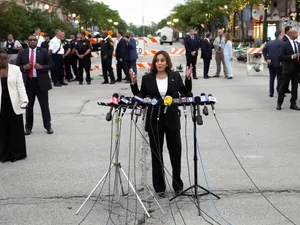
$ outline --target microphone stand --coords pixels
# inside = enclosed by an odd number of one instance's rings
[[[78,210],[77,209],[76,216],[80,212],[83,207],[91,197],[92,195],[96,190],[102,182],[104,180],[105,183],[106,179],[105,179],[112,170],[114,167],[115,169],[115,176],[114,189],[113,196],[116,196],[119,201],[119,186],[118,186],[120,183],[122,195],[125,196],[124,189],[121,177],[121,173],[122,173],[132,190],[136,196],[144,211],[146,215],[150,218],[150,215],[142,202],[141,198],[140,198],[131,182],[129,180],[119,161],[120,143],[120,135],[121,137],[120,130],[121,112],[121,108],[125,106],[120,106],[118,107],[120,108],[116,109],[114,121],[115,125],[115,138],[116,136],[115,145],[115,157],[114,161],[107,172],[104,175],[97,184],[92,191],[85,200]],[[98,105],[104,105],[106,104],[98,103]]]
[[[194,185],[193,185],[180,193],[174,197],[169,200],[171,201],[175,199],[180,196],[189,196],[195,198],[197,203],[196,206],[197,207],[199,216],[201,216],[200,204],[199,197],[210,194],[214,196],[218,199],[220,199],[221,198],[217,195],[211,192],[198,184],[198,165],[197,146],[197,110],[195,105],[193,105],[193,114],[192,118],[193,124],[193,128],[194,150],[194,159],[193,157],[194,163]],[[198,190],[199,188],[205,191],[205,193],[200,194]],[[185,194],[190,190],[194,191],[194,193],[190,194]]]

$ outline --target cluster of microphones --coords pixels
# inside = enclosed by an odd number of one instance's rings
[[[131,97],[120,96],[116,93],[114,93],[108,103],[98,103],[99,105],[103,105],[110,106],[110,111],[107,113],[106,118],[107,121],[111,121],[112,117],[112,110],[115,108],[123,108],[123,112],[122,117],[128,108],[132,109],[131,116],[136,115],[137,117],[143,115],[143,120],[147,112],[149,106],[151,106],[151,116],[155,107],[158,107],[158,121],[160,114],[161,110],[164,110],[164,114],[166,114],[169,107],[172,105],[182,106],[184,112],[185,118],[187,115],[186,106],[190,106],[192,113],[195,109],[195,117],[193,117],[193,112],[192,115],[193,119],[195,119],[198,125],[202,125],[203,123],[201,114],[200,110],[200,106],[203,106],[203,115],[208,116],[209,114],[207,106],[210,104],[215,115],[215,110],[214,105],[216,102],[216,98],[209,94],[202,93],[201,95],[197,96],[193,96],[192,92],[189,92],[185,95],[179,96],[178,91],[171,96],[167,95],[164,99],[158,99],[147,95],[145,99],[138,95]]]

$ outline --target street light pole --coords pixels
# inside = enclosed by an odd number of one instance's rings
[[[268,26],[267,17],[268,5],[267,0],[265,0],[264,5],[264,14],[263,29],[263,43],[267,42],[267,34],[268,36],[267,32],[268,34],[267,30]]]

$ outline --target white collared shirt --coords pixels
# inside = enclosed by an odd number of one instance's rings
[[[64,50],[61,40],[56,37],[55,37],[53,38],[52,38],[49,44],[49,50],[52,50],[52,54],[57,54],[64,55]]]
[[[37,77],[37,72],[34,66],[36,62],[36,52],[37,48],[34,49],[29,48],[29,62],[30,64],[31,53],[33,49],[34,52],[34,61],[32,66],[33,68],[33,77]]]
[[[38,39],[37,47],[41,47],[41,44],[45,41],[44,37],[40,35],[36,35],[37,41]]]
[[[295,53],[298,53],[298,44],[297,44],[296,40],[292,40],[289,38],[289,40]],[[295,49],[295,44],[296,44],[296,49]],[[294,44],[294,43],[296,43]]]

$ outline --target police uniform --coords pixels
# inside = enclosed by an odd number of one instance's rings
[[[78,80],[79,77],[78,72],[78,57],[75,51],[73,54],[73,50],[77,48],[76,47],[78,42],[75,38],[74,40],[71,40],[70,43],[71,52],[70,59],[70,65],[72,66],[73,72],[75,76],[75,80],[79,81]],[[72,78],[73,80],[73,76],[72,74]]]
[[[65,78],[70,82],[72,80],[73,76],[71,72],[70,55],[71,57],[70,52],[68,55],[64,57],[65,74]],[[61,41],[64,49],[65,54],[67,53],[70,48],[71,47],[69,42],[67,40],[63,40]]]
[[[81,85],[83,81],[83,70],[85,70],[86,74],[86,81],[89,85],[91,82],[90,72],[91,66],[91,53],[90,53],[86,55],[82,58],[83,59],[79,58],[79,73],[78,80]],[[78,41],[77,46],[75,47],[78,53],[78,55],[82,55],[86,53],[89,49],[92,50],[92,48],[90,43],[86,38],[83,40]]]
[[[111,84],[113,84],[115,83],[115,79],[112,67],[112,55],[114,48],[114,44],[112,40],[108,37],[107,37],[100,42],[101,52],[101,61],[103,73],[104,80],[103,84],[108,83],[108,74],[106,73],[109,73]]]
[[[15,40],[10,41],[12,42],[8,41],[4,42],[4,47],[6,47],[6,50],[11,63],[17,58],[19,51],[19,50],[13,48],[16,47],[22,47],[22,46],[19,41]]]
[[[48,52],[49,46],[50,41],[45,41],[41,44],[41,48],[43,48],[47,50]]]
[[[49,50],[53,51],[52,52],[51,56],[53,61],[54,67],[51,73],[52,80],[55,86],[67,85],[68,84],[64,83],[64,57],[63,59],[64,51],[63,45],[61,41],[61,40],[56,37],[55,37],[51,39],[49,46]]]

